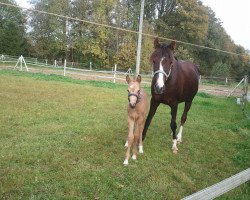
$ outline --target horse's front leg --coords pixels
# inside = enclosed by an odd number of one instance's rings
[[[157,109],[159,105],[159,102],[157,102],[152,98],[151,97],[150,108],[149,113],[146,120],[143,130],[142,135],[142,140],[144,140],[146,136],[147,131],[152,119],[154,116]]]
[[[172,130],[173,134],[173,142],[172,149],[173,153],[175,153],[176,154],[178,150],[177,145],[177,139],[176,130],[177,128],[176,119],[178,104],[174,104],[176,105],[171,106],[171,121],[170,126]]]

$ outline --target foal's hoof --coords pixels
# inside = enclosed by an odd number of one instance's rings
[[[132,158],[134,160],[136,160],[136,155],[133,155]]]
[[[139,146],[139,153],[143,154],[143,146]]]
[[[128,164],[128,160],[126,158],[123,163],[124,166],[127,166]]]
[[[127,140],[124,146],[126,149],[128,146],[128,142]]]

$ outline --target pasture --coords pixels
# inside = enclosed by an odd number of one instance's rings
[[[179,150],[177,155],[173,154],[171,150],[170,107],[160,105],[148,131],[147,137],[144,142],[144,155],[138,155],[138,161],[131,161],[127,168],[122,165],[125,153],[124,145],[127,134],[127,86],[123,84],[114,84],[105,82],[74,80],[70,78],[54,75],[34,74],[0,69],[0,199],[179,199],[218,182],[245,169],[250,167],[250,123],[242,113],[234,98],[225,98],[212,96],[204,93],[198,93],[193,102],[183,133],[183,144],[178,146]],[[250,191],[249,182],[224,195],[218,199],[249,199]],[[178,109],[177,122],[179,126],[183,107],[182,103]]]

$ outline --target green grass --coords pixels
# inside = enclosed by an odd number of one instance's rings
[[[242,113],[234,98],[221,98],[201,93],[196,96],[188,116],[183,135],[183,144],[179,145],[179,152],[175,156],[171,151],[170,111],[169,107],[160,105],[150,127],[144,145],[144,155],[138,155],[138,161],[130,161],[128,168],[122,165],[125,154],[124,144],[127,134],[127,96],[126,85],[122,85],[103,82],[74,80],[69,78],[55,75],[33,74],[23,72],[0,70],[0,199],[180,199],[204,188],[216,183],[249,167],[250,163],[250,123]],[[248,182],[219,199],[248,199],[250,194]],[[178,124],[183,107],[181,103],[178,113]]]

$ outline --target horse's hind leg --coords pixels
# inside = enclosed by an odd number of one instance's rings
[[[128,165],[128,161],[130,156],[130,148],[133,142],[134,138],[133,129],[134,131],[134,120],[132,120],[132,119],[128,117],[128,147],[126,152],[125,159],[123,164],[126,165]]]
[[[180,129],[177,136],[177,142],[180,143],[182,142],[182,135],[183,127],[185,123],[187,118],[187,114],[191,106],[192,102],[193,101],[187,101],[189,102],[185,102],[184,112],[183,113],[181,119],[181,124]]]

